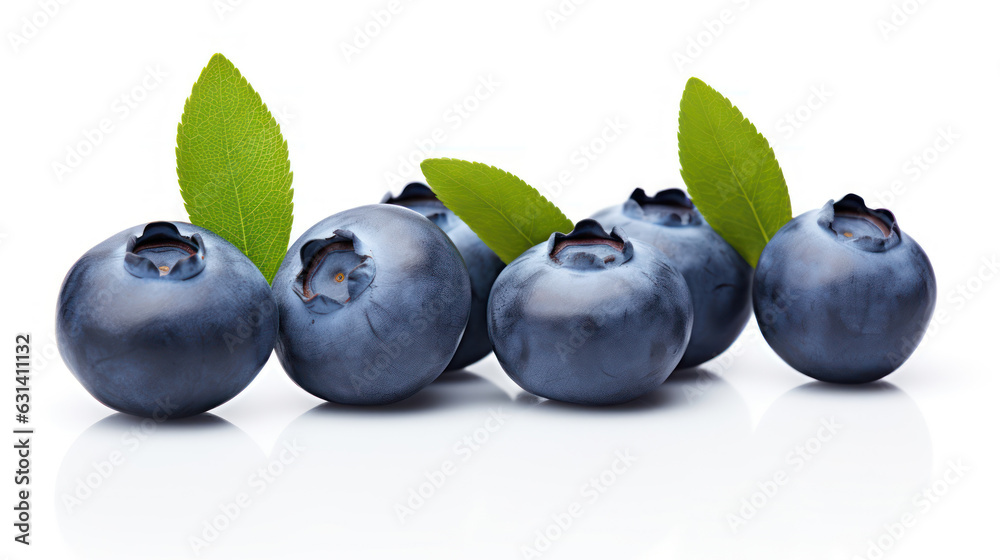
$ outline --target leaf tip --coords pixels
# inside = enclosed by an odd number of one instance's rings
[[[212,55],[208,64],[213,65],[225,64],[232,65],[232,62],[221,53],[216,53]]]
[[[707,84],[702,80],[693,76],[688,79],[685,86],[685,90],[696,87],[700,87],[704,86],[707,87]]]

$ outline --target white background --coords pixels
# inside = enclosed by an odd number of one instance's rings
[[[13,354],[15,333],[31,332],[35,347],[32,547],[12,544],[13,453],[3,453],[5,550],[11,558],[181,558],[193,555],[189,543],[242,491],[252,500],[201,553],[207,558],[326,557],[523,558],[532,546],[547,558],[736,558],[973,557],[995,547],[998,488],[997,282],[983,262],[997,259],[998,4],[991,1],[908,0],[656,2],[589,0],[554,25],[546,13],[559,9],[559,1],[406,1],[367,43],[356,35],[388,1],[322,3],[262,1],[66,2],[47,17],[42,0],[11,0],[2,6],[3,196],[0,214],[3,351]],[[632,189],[681,186],[676,153],[677,108],[685,81],[695,74],[729,97],[773,144],[798,214],[851,191],[890,209],[933,259],[939,285],[938,320],[915,355],[883,384],[844,390],[810,383],[771,353],[753,322],[732,351],[697,371],[675,375],[660,391],[627,406],[596,410],[539,402],[516,389],[491,358],[399,405],[371,410],[324,405],[293,385],[273,358],[248,390],[200,421],[151,426],[141,440],[127,434],[144,426],[102,407],[81,388],[59,359],[53,342],[55,300],[63,275],[85,250],[126,227],[153,220],[186,220],[175,175],[174,140],[184,101],[201,70],[215,51],[230,57],[276,114],[288,143],[295,186],[294,238],[326,215],[377,199],[419,174],[399,167],[440,127],[445,137],[425,154],[483,161],[507,169],[545,191],[574,220],[624,199]],[[458,469],[401,522],[395,510],[448,460]],[[88,477],[101,483],[71,512],[62,501]],[[8,368],[3,425],[13,427],[13,368]],[[116,450],[126,461],[104,477],[99,466]],[[828,442],[811,441],[830,418],[840,426]],[[625,127],[611,142],[598,142],[609,120]],[[788,480],[767,498],[762,492],[782,473]],[[267,467],[282,473],[266,483],[254,473]],[[112,130],[98,138],[91,132],[106,118]],[[904,514],[914,514],[913,527],[893,527]],[[491,410],[507,419],[490,433]],[[345,57],[344,45],[357,41],[361,52]],[[615,462],[616,453],[635,457],[630,466]],[[580,150],[593,144],[599,154],[588,160]],[[563,170],[573,182],[552,186]],[[733,529],[732,514],[750,518]],[[913,498],[930,487],[934,500]]]

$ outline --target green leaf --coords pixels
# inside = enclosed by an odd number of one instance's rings
[[[421,164],[421,168],[431,188],[441,201],[469,226],[505,263],[509,263],[531,247],[546,241],[553,232],[570,232],[574,224],[554,205],[536,190],[517,177],[505,171],[484,164],[452,159],[425,159]]]
[[[259,96],[230,61],[220,54],[215,54],[201,73],[186,103],[178,128],[176,153],[178,177],[182,195],[191,223],[211,230],[236,246],[258,267],[270,283],[287,250],[292,224],[292,178],[286,143],[275,120]]]
[[[691,78],[685,87],[680,106],[678,139],[681,173],[693,202],[712,227],[743,256],[754,267],[765,245],[782,226],[792,218],[787,186],[780,167],[768,142],[729,100],[697,78]]]

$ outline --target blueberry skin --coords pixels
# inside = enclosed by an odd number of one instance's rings
[[[631,239],[644,241],[663,251],[684,277],[690,290],[695,312],[691,341],[677,368],[690,368],[711,360],[727,349],[742,332],[750,318],[753,269],[704,219],[684,192],[679,189],[664,190],[649,198],[643,189],[635,189],[625,204],[600,211],[592,217],[607,227],[621,226]]]
[[[691,334],[693,313],[690,292],[681,274],[675,270],[661,251],[640,241],[631,241],[619,227],[609,234],[594,220],[581,220],[570,234],[554,233],[547,242],[531,248],[508,265],[498,278],[489,297],[488,316],[489,333],[501,366],[516,383],[528,392],[551,399],[587,405],[607,405],[630,401],[660,386],[681,359]]]
[[[897,369],[913,352],[932,318],[936,297],[936,280],[930,261],[920,246],[900,229],[892,213],[885,209],[873,210],[866,207],[862,198],[850,193],[837,203],[830,201],[820,209],[810,211],[790,221],[765,245],[754,276],[753,299],[755,314],[766,342],[793,368],[820,381],[857,384],[878,380]]]
[[[471,283],[471,305],[469,323],[457,350],[446,370],[458,370],[477,362],[488,355],[493,349],[487,332],[486,311],[490,291],[497,277],[505,266],[502,260],[456,215],[444,206],[429,187],[421,183],[409,183],[398,197],[393,197],[390,192],[383,198],[382,203],[399,205],[417,211],[435,223],[449,236],[460,252],[468,270]]]
[[[57,307],[57,345],[70,371],[98,401],[119,412],[158,419],[184,417],[203,413],[233,398],[255,378],[273,351],[278,329],[277,308],[268,284],[255,265],[240,250],[211,231],[187,223],[155,222],[125,230],[89,250],[73,265],[62,284]]]
[[[452,359],[468,321],[471,295],[469,276],[458,250],[443,231],[417,212],[393,205],[378,204],[358,207],[330,216],[312,227],[293,244],[272,283],[281,318],[276,352],[284,369],[295,383],[315,396],[340,404],[373,405],[393,403],[411,396],[438,377]]]

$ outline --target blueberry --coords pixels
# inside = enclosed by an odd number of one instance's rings
[[[898,368],[912,353],[929,324],[935,304],[936,282],[930,261],[920,246],[900,229],[891,211],[867,209],[862,198],[850,193],[835,204],[832,200],[821,208],[796,217],[775,234],[761,254],[754,278],[753,303],[758,323],[767,342],[791,367],[818,380],[839,383],[864,383],[880,379]]]
[[[418,212],[392,205],[378,204],[358,207],[330,216],[312,227],[293,244],[272,283],[281,319],[276,353],[290,378],[309,393],[335,403],[364,405],[387,404],[409,397],[438,377],[453,358],[469,318],[471,291],[468,273],[459,252],[444,232]]]
[[[252,381],[271,355],[278,329],[277,308],[267,282],[252,262],[230,243],[208,230],[186,223],[156,222],[123,231],[91,249],[72,266],[63,283],[58,300],[57,340],[61,355],[74,375],[96,399],[113,409],[133,415],[157,418],[177,418],[203,413],[233,398]]]
[[[592,217],[607,227],[621,226],[632,239],[649,243],[667,254],[675,268],[683,275],[690,290],[695,313],[691,339],[678,368],[694,367],[719,355],[730,346],[745,328],[751,313],[751,291],[753,268],[718,234],[708,224],[684,192],[679,189],[664,190],[649,198],[643,189],[635,189],[625,204],[603,210]]]
[[[553,233],[547,242],[534,246],[508,265],[499,276],[489,297],[488,314],[489,333],[501,366],[516,383],[531,393],[551,399],[582,404],[604,405],[630,401],[660,386],[679,362],[691,335],[693,312],[690,293],[682,275],[675,270],[661,251],[641,241],[630,241],[623,230],[616,227],[609,235],[597,221],[581,220],[570,234]]]
[[[457,351],[447,369],[454,370],[463,368],[482,359],[493,350],[487,333],[486,310],[489,294],[494,282],[504,267],[503,261],[459,218],[438,199],[430,188],[421,183],[409,183],[397,198],[387,193],[381,202],[402,206],[417,211],[435,223],[450,237],[463,257],[470,276],[472,297],[469,323]]]

